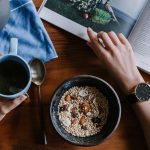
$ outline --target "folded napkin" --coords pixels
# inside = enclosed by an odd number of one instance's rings
[[[9,53],[10,43],[10,37],[14,37],[19,39],[18,51],[18,55],[22,56],[25,60],[29,61],[33,58],[38,58],[44,61],[45,62],[57,57],[57,54],[53,45],[44,27],[40,18],[39,17],[35,7],[32,1],[33,0],[10,0],[10,6],[11,12],[9,20],[7,24],[0,33],[0,51],[4,53],[5,54]]]

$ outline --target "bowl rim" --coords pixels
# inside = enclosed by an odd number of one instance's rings
[[[50,119],[52,123],[52,125],[55,130],[60,137],[69,143],[73,144],[74,145],[85,147],[88,147],[95,146],[102,143],[103,142],[107,139],[111,137],[112,135],[116,130],[120,122],[122,109],[121,110],[121,105],[119,97],[117,93],[113,87],[107,82],[101,78],[93,75],[77,75],[65,80],[59,85],[58,86],[54,92],[51,98],[50,107],[49,106],[50,110],[49,112],[50,114]],[[88,78],[95,79],[100,81],[107,85],[112,91],[116,97],[116,100],[118,104],[118,108],[119,108],[117,121],[115,127],[114,125],[114,129],[103,139],[101,141],[94,144],[85,144],[85,145],[74,142],[67,139],[62,136],[57,130],[57,129],[54,124],[52,118],[53,118],[52,115],[52,111],[53,113],[52,109],[54,101],[55,100],[54,97],[60,88],[61,87],[66,83],[77,78],[81,78],[79,77],[85,78],[83,77]]]

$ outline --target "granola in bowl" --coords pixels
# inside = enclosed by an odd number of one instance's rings
[[[58,107],[58,116],[62,126],[67,132],[75,136],[80,137],[88,137],[96,134],[100,132],[105,124],[106,123],[109,110],[108,100],[106,98],[99,90],[94,87],[85,86],[83,87],[74,86],[64,93],[60,100]]]

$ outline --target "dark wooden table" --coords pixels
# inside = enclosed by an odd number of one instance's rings
[[[56,150],[101,150],[145,150],[146,146],[144,138],[139,124],[134,113],[130,107],[124,102],[124,96],[115,86],[113,79],[110,78],[109,73],[101,69],[99,61],[90,49],[87,47],[86,42],[48,23],[44,22],[44,24],[51,38],[58,53],[59,58],[52,61],[46,63],[47,73],[46,79],[42,87],[42,94],[44,110],[44,116],[46,133],[48,138],[48,146],[41,145],[40,130],[40,120],[37,112],[38,110],[37,103],[37,88],[32,84],[29,94],[30,92],[31,101],[22,105],[13,111],[9,114],[7,116],[0,124],[0,150],[37,150],[41,149]],[[103,143],[94,147],[86,148],[81,147],[72,145],[68,143],[61,138],[59,136],[53,128],[51,122],[49,114],[49,107],[51,100],[51,98],[56,88],[65,80],[79,74],[90,74],[95,75],[102,78],[108,82],[115,87],[120,96],[122,107],[122,115],[120,123],[118,128],[111,138],[110,138]],[[33,0],[37,8],[38,9],[42,2],[42,0]],[[150,81],[150,76],[142,72],[142,74],[146,81]]]

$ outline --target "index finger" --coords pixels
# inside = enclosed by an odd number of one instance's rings
[[[95,48],[94,51],[96,51],[102,55],[107,55],[108,52],[107,51],[99,42],[97,36],[98,35],[95,35],[94,31],[90,28],[88,28],[87,31],[89,37],[91,41],[91,42]]]

